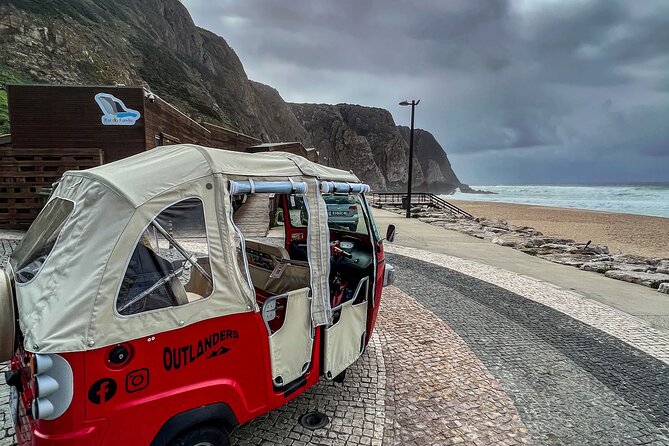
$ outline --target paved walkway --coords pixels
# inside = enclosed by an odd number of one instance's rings
[[[669,330],[669,299],[666,295],[646,287],[607,278],[598,273],[582,271],[576,268],[554,263],[528,255],[514,249],[497,245],[454,231],[448,230],[412,219],[407,219],[395,213],[374,208],[373,212],[377,225],[384,234],[388,224],[394,223],[399,231],[394,244],[419,249],[426,249],[434,253],[444,254],[486,265],[553,284],[562,289],[575,291],[585,298],[601,302],[630,314],[638,316],[657,327]]]
[[[399,270],[397,286],[412,296],[458,333],[495,378],[513,401],[535,444],[607,445],[612,444],[669,444],[669,365],[649,352],[645,353],[618,338],[564,314],[550,305],[550,301],[538,302],[499,286],[491,284],[434,263],[429,256],[427,261],[390,253],[389,257]],[[620,313],[620,322],[639,323],[638,318]],[[669,350],[669,343],[664,339],[664,354]],[[659,342],[653,348],[660,350]],[[555,305],[563,303],[557,298]]]
[[[238,445],[446,445],[457,444],[478,445],[519,444],[554,445],[621,445],[640,444],[669,445],[669,332],[662,328],[669,312],[664,313],[666,302],[656,300],[646,289],[536,259],[516,251],[486,243],[473,238],[381,211],[378,216],[379,226],[395,221],[399,232],[395,245],[387,245],[388,260],[397,267],[397,283],[385,290],[376,330],[364,356],[352,367],[344,385],[324,381],[289,404],[236,430],[231,443]],[[298,424],[299,416],[317,408],[332,419],[327,427],[312,432]],[[0,446],[13,445],[6,406],[6,386],[0,386]],[[15,242],[0,243],[0,248],[11,249]]]

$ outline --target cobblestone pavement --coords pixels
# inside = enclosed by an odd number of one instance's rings
[[[252,445],[324,445],[328,446],[341,444],[381,446],[384,438],[386,383],[386,373],[379,337],[374,335],[363,357],[347,371],[347,378],[342,385],[322,380],[317,385],[288,404],[237,429],[232,438],[232,444],[241,446]],[[298,417],[316,409],[329,416],[330,422],[325,428],[312,431],[302,427],[298,422]]]
[[[460,335],[506,391],[515,405],[535,444],[605,445],[610,444],[669,444],[669,368],[667,364],[602,331],[540,303],[528,299],[505,289],[440,266],[413,258],[389,254],[389,260],[397,269],[397,286],[432,311]]]
[[[377,332],[382,341],[384,361],[387,371],[385,445],[445,445],[456,444],[485,445],[506,445],[529,444],[527,432],[515,408],[501,387],[460,336],[437,317],[412,298],[395,287],[385,289],[377,325]]]
[[[4,238],[0,239],[0,268],[4,268],[7,262],[12,251],[15,249],[21,239],[17,237],[18,238]],[[9,234],[5,234],[3,230],[3,237],[5,237]]]
[[[385,251],[421,260],[459,272],[469,276],[500,287],[531,300],[548,306],[586,324],[599,329],[664,362],[669,364],[669,332],[655,328],[646,321],[596,301],[588,299],[573,291],[561,288],[549,283],[491,266],[443,254],[433,253],[423,250],[393,245],[388,245]]]
[[[380,445],[525,444],[529,442],[526,430],[513,405],[500,386],[459,336],[433,314],[397,288],[392,287],[385,291],[377,329],[364,355],[348,372],[348,377],[342,385],[324,381],[288,404],[237,429],[231,439],[233,445],[367,445]],[[7,386],[0,386],[0,428],[0,446],[15,445],[7,405]],[[314,410],[320,410],[330,417],[330,425],[312,432],[304,428],[297,421],[299,416]],[[0,247],[5,248],[0,254],[7,254],[16,244],[12,242]],[[406,314],[412,314],[412,324],[406,324]]]
[[[6,364],[0,363],[0,439],[0,446],[11,446],[15,445],[14,438],[14,428],[12,424],[8,401],[9,401],[9,387],[5,385],[4,380],[1,375],[3,375],[7,368]]]
[[[437,445],[466,444],[470,445],[525,444],[550,445],[669,444],[669,345],[665,332],[657,332],[640,320],[551,285],[491,267],[416,250],[390,246],[388,258],[397,268],[397,286],[385,290],[375,334],[362,358],[351,368],[343,385],[323,381],[287,405],[237,429],[232,437],[232,445]],[[0,384],[0,446],[15,445],[7,406],[8,388]],[[312,432],[298,425],[298,416],[316,409],[330,416],[330,425]],[[17,241],[0,239],[0,267]]]

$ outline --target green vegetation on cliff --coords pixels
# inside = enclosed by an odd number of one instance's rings
[[[23,83],[24,79],[18,74],[7,67],[0,64],[0,135],[9,133],[9,125],[8,108],[7,93],[4,88],[4,85],[11,84]]]

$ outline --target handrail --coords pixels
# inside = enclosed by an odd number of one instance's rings
[[[433,193],[421,192],[412,193],[412,204],[425,205],[442,209],[447,210],[453,214],[472,219],[474,219],[473,215],[456,206]],[[371,202],[372,206],[381,206],[385,204],[402,204],[402,202],[406,197],[406,193],[392,192],[375,192],[371,194]]]

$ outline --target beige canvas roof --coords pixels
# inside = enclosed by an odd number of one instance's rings
[[[116,162],[76,173],[97,180],[111,188],[137,206],[175,186],[210,174],[223,174],[231,178],[279,179],[283,178],[310,177],[335,181],[358,183],[359,179],[351,172],[325,166],[310,161],[298,155],[283,152],[247,153],[208,148],[196,145],[185,144],[160,147]]]
[[[358,178],[349,172],[320,165],[293,154],[278,152],[249,154],[206,148],[194,145],[174,145],[157,148],[113,163],[87,170],[67,172],[55,188],[51,199],[69,200],[75,205],[53,248],[36,276],[27,283],[17,284],[16,289],[20,323],[27,350],[47,353],[87,350],[186,326],[204,319],[257,310],[254,292],[237,261],[237,233],[231,220],[232,210],[229,191],[230,180],[297,181],[307,183],[305,198],[310,208],[308,234],[311,265],[312,315],[314,325],[326,324],[332,319],[327,296],[329,255],[326,206],[320,195],[318,182],[322,180],[358,183]],[[198,197],[204,204],[205,224],[209,239],[214,291],[211,297],[180,306],[123,317],[114,312],[114,302],[128,262],[139,236],[157,214],[178,201]],[[29,231],[23,243],[31,243]]]

